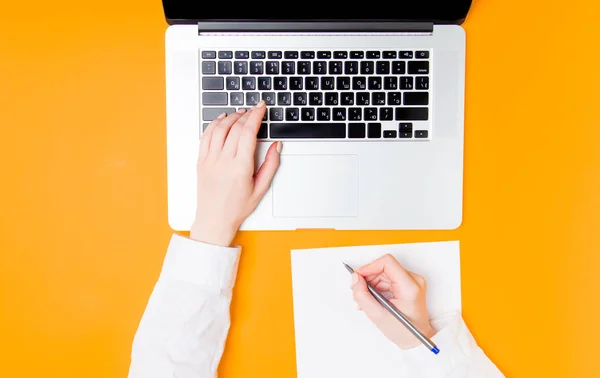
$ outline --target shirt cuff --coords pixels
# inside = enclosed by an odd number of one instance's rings
[[[423,345],[402,352],[406,365],[411,372],[421,377],[445,377],[462,365],[474,354],[479,352],[479,348],[459,313],[447,315],[436,319],[431,320],[432,327],[439,332],[431,339],[441,351],[436,355]]]
[[[223,247],[202,243],[173,233],[161,272],[160,279],[167,279],[184,281],[203,286],[207,289],[217,291],[230,290],[234,287],[241,247]]]

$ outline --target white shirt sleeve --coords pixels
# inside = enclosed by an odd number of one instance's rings
[[[240,248],[225,248],[205,244],[173,234],[164,262],[160,276],[148,303],[133,342],[129,378],[214,378],[224,349],[224,345],[230,324],[230,303],[237,270]]]
[[[409,372],[408,376],[426,378],[500,378],[504,376],[477,344],[462,318],[458,313],[431,320],[432,326],[439,332],[431,339],[441,351],[436,356],[423,345],[402,352],[402,356]]]

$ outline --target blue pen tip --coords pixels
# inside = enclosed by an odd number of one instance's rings
[[[437,355],[440,351],[437,346],[432,349],[431,350],[433,353]]]

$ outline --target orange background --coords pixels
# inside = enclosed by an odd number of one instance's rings
[[[467,21],[467,71],[464,223],[458,230],[413,232],[242,232],[236,240],[244,247],[232,308],[233,322],[220,372],[223,377],[295,377],[295,360],[289,250],[295,248],[460,239],[461,243],[464,317],[479,343],[508,377],[600,377],[600,339],[598,292],[600,285],[600,199],[600,58],[597,19],[600,7],[594,0],[548,1],[476,0]],[[2,1],[0,35],[0,377],[124,377],[127,373],[131,342],[160,269],[171,231],[167,223],[166,182],[164,35],[166,27],[160,1],[33,1]]]

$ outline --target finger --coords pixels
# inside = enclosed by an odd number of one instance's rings
[[[366,282],[362,276],[357,273],[352,273],[352,282],[353,284],[352,289],[353,293],[353,297],[358,306],[364,311],[371,320],[379,319],[385,310],[377,301],[371,294],[368,290]]]
[[[392,290],[391,289],[391,284],[388,282],[384,282],[382,281],[376,284],[371,284],[372,287],[376,290],[381,293]]]
[[[251,109],[252,110],[248,111],[233,124],[228,134],[223,146],[223,152],[228,154],[230,156],[235,156],[238,148],[240,137],[245,126],[244,126],[255,110]]]
[[[242,130],[237,148],[237,154],[243,158],[253,159],[256,147],[257,139],[257,134],[266,110],[265,102],[262,99],[253,109],[245,123]]]
[[[256,203],[260,201],[271,185],[274,176],[280,164],[280,154],[282,147],[282,142],[275,142],[270,147],[266,155],[265,160],[255,175],[253,197]]]
[[[357,272],[363,276],[367,276],[375,274],[385,274],[391,283],[397,284],[401,287],[406,286],[413,286],[415,283],[409,274],[395,258],[389,254],[387,254],[374,261],[358,269]]]
[[[202,135],[200,143],[199,152],[199,158],[205,157],[208,153],[210,146],[212,135],[214,129],[219,123],[223,119],[228,115],[226,113],[222,113],[214,120],[207,126]]]
[[[233,124],[246,113],[246,109],[241,109],[236,112],[231,114],[224,119],[219,122],[220,123],[213,128],[209,152],[217,151],[221,151],[226,138]]]
[[[420,275],[413,272],[407,270],[408,273],[411,277],[419,286],[422,289],[426,287],[426,282],[425,278]]]

